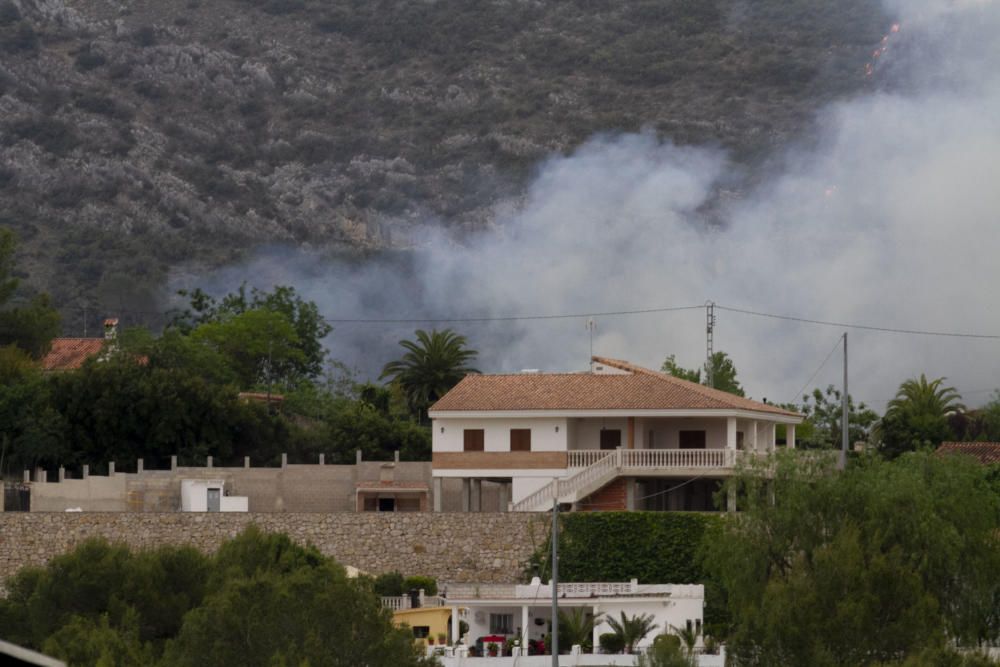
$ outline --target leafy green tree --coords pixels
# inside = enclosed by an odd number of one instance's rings
[[[960,396],[953,387],[944,386],[945,377],[929,381],[922,373],[919,379],[911,379],[902,383],[894,399],[889,403],[886,413],[877,429],[880,450],[887,458],[893,458],[905,452],[923,448],[937,447],[943,441],[952,437],[948,422],[948,413],[964,410]]]
[[[834,459],[788,450],[743,472],[729,484],[739,493],[742,511],[722,524],[703,543],[706,568],[722,586],[734,621],[727,641],[730,654],[739,665],[860,665],[894,661],[900,657],[943,647],[946,636],[974,644],[996,638],[1000,630],[995,612],[1000,586],[994,573],[1000,570],[1000,498],[989,484],[984,468],[963,457],[939,457],[928,454],[909,454],[893,462],[867,456],[841,473],[833,472]]]
[[[675,355],[671,354],[666,358],[661,367],[662,372],[666,373],[674,377],[701,384],[701,369],[685,369],[678,364],[675,359]]]
[[[825,390],[815,388],[812,393],[802,396],[802,405],[790,404],[782,406],[805,415],[805,421],[796,428],[796,447],[803,449],[837,449],[841,448],[842,414],[841,391],[829,384]],[[862,403],[858,404],[848,394],[848,415],[849,443],[868,442],[874,426],[878,421],[878,414]]]
[[[298,546],[285,535],[264,534],[252,526],[220,548],[214,557],[206,557],[190,547],[170,547],[138,553],[96,538],[38,568],[25,568],[5,582],[7,596],[0,599],[0,622],[5,638],[59,657],[76,666],[110,667],[120,665],[288,665],[397,667],[430,667],[434,662],[417,657],[410,632],[393,626],[391,616],[366,580],[348,580],[343,568],[311,547]]]
[[[416,340],[401,340],[400,345],[407,351],[401,359],[387,363],[384,367],[380,378],[398,384],[404,393],[412,415],[421,421],[427,420],[426,411],[430,406],[460,381],[466,374],[479,372],[468,364],[478,356],[477,352],[467,347],[467,339],[449,329],[428,331],[420,330],[415,331]]]
[[[326,355],[323,339],[332,332],[332,328],[323,318],[314,302],[303,300],[291,286],[275,286],[271,292],[253,288],[248,291],[245,282],[238,290],[217,300],[200,289],[178,292],[188,300],[188,305],[172,318],[171,325],[186,334],[190,334],[203,325],[222,323],[251,311],[262,311],[281,315],[295,333],[284,341],[298,353],[288,357],[280,375],[299,378],[314,378],[320,375]],[[277,330],[267,331],[272,343],[276,344]]]
[[[737,379],[737,371],[735,365],[725,352],[714,352],[711,359],[706,361],[702,369],[686,369],[678,365],[673,354],[668,356],[661,367],[662,371],[678,378],[698,383],[702,382],[703,373],[706,380],[704,384],[708,384],[708,378],[711,378],[711,387],[740,396],[745,396],[744,391]]]
[[[243,312],[219,321],[204,323],[193,331],[190,337],[193,342],[204,345],[214,352],[225,357],[238,379],[241,389],[272,384],[277,386],[294,385],[305,377],[298,375],[306,365],[306,358],[294,326],[283,313],[264,309],[257,309]]]
[[[60,318],[58,313],[51,305],[48,295],[37,295],[25,306],[10,308],[7,304],[19,286],[18,278],[13,277],[16,240],[12,231],[0,228],[0,346],[16,345],[37,359],[45,355],[49,349],[52,339],[58,335],[60,330]]]
[[[602,613],[595,614],[589,613],[582,607],[575,607],[569,610],[560,609],[558,613],[559,625],[559,634],[560,644],[563,648],[563,652],[568,653],[573,645],[580,645],[585,653],[592,653],[593,643],[593,632],[596,624],[600,622]]]
[[[619,620],[609,616],[606,621],[614,633],[619,637],[625,648],[627,654],[633,653],[636,646],[650,633],[658,627],[653,621],[655,617],[651,614],[638,614],[628,617],[623,610]]]

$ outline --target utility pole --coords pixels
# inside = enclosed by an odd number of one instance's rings
[[[843,335],[843,378],[842,401],[842,445],[838,466],[843,471],[846,467],[847,452],[849,445],[849,414],[848,391],[848,344],[847,331]]]
[[[706,309],[706,353],[705,382],[706,386],[714,387],[713,369],[712,360],[714,353],[714,331],[715,321],[714,308],[715,304],[711,301],[707,301],[705,305]]]
[[[593,340],[594,332],[596,329],[596,323],[593,318],[589,318],[586,326],[589,332],[590,344],[590,356],[588,359],[588,368],[593,360]]]
[[[558,479],[555,479],[553,484],[554,488],[551,540],[552,544],[552,573],[550,582],[552,590],[552,620],[551,643],[552,667],[559,667],[558,618],[558,516],[559,507],[558,486]]]

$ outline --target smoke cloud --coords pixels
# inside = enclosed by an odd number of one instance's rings
[[[497,214],[495,229],[459,241],[429,224],[418,249],[404,257],[340,263],[286,248],[263,250],[250,262],[214,273],[210,283],[225,292],[245,279],[256,285],[293,284],[330,318],[477,317],[598,312],[699,305],[710,299],[722,306],[819,319],[913,329],[1000,334],[996,287],[1000,282],[1000,51],[1000,4],[981,0],[887,0],[902,26],[876,67],[870,92],[823,110],[807,146],[789,148],[754,192],[725,197],[711,224],[699,213],[708,202],[718,202],[734,171],[724,152],[678,147],[647,134],[597,137],[569,156],[554,157],[541,165],[521,207]],[[1000,341],[918,336],[850,330],[851,393],[881,411],[901,381],[914,375],[947,376],[971,405],[983,402],[1000,382]],[[843,329],[759,317],[718,309],[715,348],[729,353],[750,396],[781,402],[797,398],[801,387],[835,345]],[[585,318],[452,324],[480,351],[479,370],[493,372],[523,369],[582,370],[586,367],[591,344]],[[657,368],[672,352],[684,366],[699,366],[705,355],[705,314],[702,309],[666,313],[597,317],[593,351]],[[332,356],[358,368],[362,377],[377,377],[381,365],[398,354],[397,341],[423,325],[342,323],[328,340]],[[835,353],[809,387],[840,382],[839,353]]]

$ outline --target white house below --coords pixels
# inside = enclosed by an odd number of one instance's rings
[[[181,481],[181,491],[182,511],[187,512],[248,512],[248,497],[226,495],[224,481],[220,479],[213,480],[193,479],[186,479]]]

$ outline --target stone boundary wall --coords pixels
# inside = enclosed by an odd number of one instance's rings
[[[0,513],[0,583],[24,565],[42,565],[53,557],[66,552],[88,538],[98,536],[142,550],[165,545],[192,545],[209,554],[252,522],[265,532],[284,532],[297,542],[310,543],[342,564],[351,565],[371,574],[397,570],[405,575],[426,574],[448,582],[513,582],[519,580],[530,554],[547,539],[549,524],[544,514],[526,513],[145,513],[114,512],[62,513]]]

